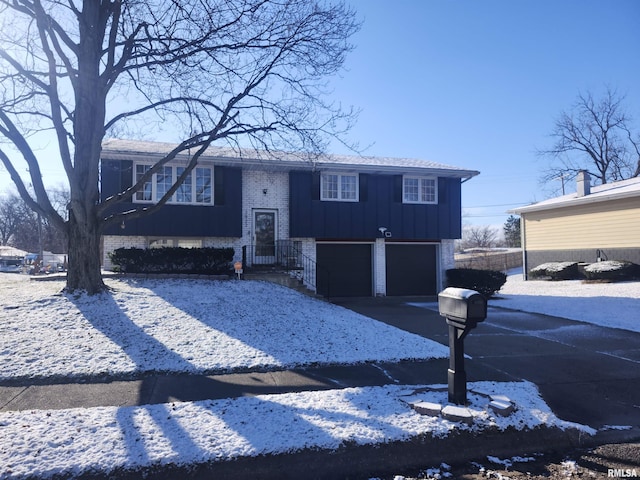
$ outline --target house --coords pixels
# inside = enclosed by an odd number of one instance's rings
[[[331,155],[312,162],[292,154],[265,155],[255,151],[238,151],[222,147],[210,147],[188,179],[168,203],[152,215],[125,222],[105,230],[103,235],[104,267],[110,268],[108,253],[120,247],[182,246],[187,247],[234,247],[237,260],[244,260],[245,267],[292,262],[305,271],[305,283],[320,294],[333,296],[434,295],[441,289],[445,270],[454,267],[454,240],[461,237],[461,184],[480,172],[421,160]],[[132,185],[150,166],[173,148],[170,144],[108,139],[102,148],[101,195],[106,198]],[[117,206],[122,212],[140,204],[150,204],[160,198],[183,168],[188,157],[184,155],[165,167],[126,203]]]
[[[525,274],[538,265],[549,262],[560,262],[569,261],[590,263],[602,260],[625,260],[640,264],[640,177],[591,187],[588,173],[581,171],[577,178],[577,192],[511,210],[510,213],[521,215],[521,229]]]
[[[9,246],[0,246],[0,272],[21,272],[25,256],[28,252]]]

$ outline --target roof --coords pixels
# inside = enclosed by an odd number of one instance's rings
[[[532,212],[577,206],[599,202],[604,202],[623,199],[627,198],[640,197],[640,177],[635,177],[630,179],[591,187],[591,193],[587,195],[580,197],[575,193],[569,194],[510,210],[507,212],[521,215]]]
[[[348,170],[361,172],[384,173],[427,174],[468,179],[479,174],[481,172],[425,160],[415,159],[348,155],[323,155],[313,158],[303,153],[295,153],[272,151],[260,151],[252,149],[240,149],[218,146],[210,146],[201,158],[202,161],[210,161],[222,165],[256,167],[275,169],[298,169],[303,168],[323,171],[332,170]],[[175,148],[177,144],[144,141],[113,139],[106,139],[102,145],[102,157],[106,159],[140,159],[140,157],[160,159]],[[188,154],[181,154],[177,158],[188,159]]]
[[[9,246],[0,246],[0,257],[24,257],[28,252]]]

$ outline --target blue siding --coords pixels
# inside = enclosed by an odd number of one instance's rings
[[[439,201],[437,205],[403,204],[401,200],[399,176],[391,175],[361,174],[360,186],[361,190],[361,202],[342,202],[320,201],[318,192],[319,184],[311,172],[295,171],[290,173],[290,237],[311,237],[323,239],[367,239],[380,237],[379,227],[384,226],[393,234],[392,239],[405,240],[437,240],[461,237],[461,184],[459,178],[438,178]]]
[[[163,236],[200,237],[241,237],[242,233],[242,177],[240,168],[215,167],[214,176],[215,185],[214,192],[216,205],[212,206],[166,205],[154,214],[128,221],[123,229],[118,226],[113,226],[105,230],[104,234],[117,235]],[[133,162],[127,161],[102,160],[102,189],[101,194],[103,199],[122,191],[132,185],[133,177]],[[115,211],[130,210],[143,205],[130,202],[122,202],[115,207]]]

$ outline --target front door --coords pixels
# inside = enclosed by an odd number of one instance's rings
[[[254,210],[253,221],[254,219],[254,264],[261,265],[270,265],[275,263],[276,255],[276,250],[277,214],[277,210]]]

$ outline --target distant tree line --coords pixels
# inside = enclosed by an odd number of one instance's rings
[[[458,250],[464,250],[474,248],[486,249],[497,248],[518,248],[521,246],[520,227],[520,218],[512,215],[507,218],[502,229],[504,234],[500,236],[500,231],[498,227],[487,225],[468,225],[463,227],[462,238],[458,243]]]
[[[0,244],[4,246],[10,246],[33,253],[37,253],[42,250],[58,253],[67,253],[67,241],[63,232],[46,218],[35,213],[17,193],[7,193],[0,196]],[[69,199],[69,192],[63,188],[48,189],[54,208],[64,216]]]

